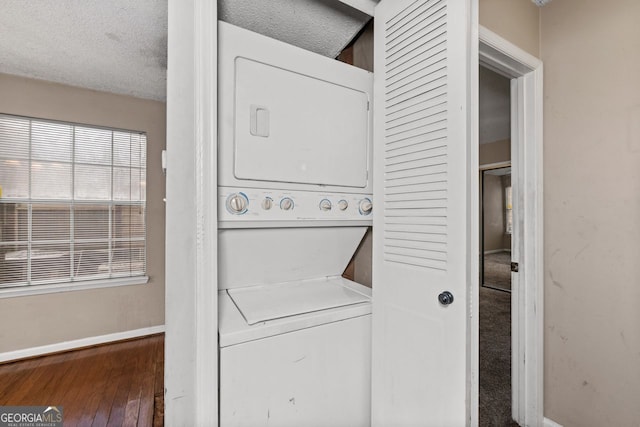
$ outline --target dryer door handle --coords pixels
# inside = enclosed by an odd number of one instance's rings
[[[254,136],[265,137],[269,137],[269,111],[267,107],[255,105],[250,105],[250,133]]]

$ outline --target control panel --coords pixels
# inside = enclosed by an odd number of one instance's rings
[[[364,221],[371,220],[373,209],[372,198],[370,194],[335,193],[328,193],[263,189],[249,189],[225,187],[219,187],[219,208],[218,217],[219,221],[295,221],[302,220],[323,221],[327,220],[338,221],[348,221],[353,220]]]

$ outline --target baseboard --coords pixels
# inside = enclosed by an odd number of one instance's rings
[[[0,353],[0,363],[22,359],[81,348],[117,341],[146,336],[165,332],[165,325],[156,326],[132,330],[97,336],[90,337],[35,347]]]
[[[545,417],[543,420],[543,427],[564,427],[552,420]]]

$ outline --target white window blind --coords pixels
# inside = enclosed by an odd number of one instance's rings
[[[146,222],[145,218],[146,156],[146,135],[142,133],[0,114],[0,184],[2,191],[0,198],[0,288],[140,276],[146,275]]]

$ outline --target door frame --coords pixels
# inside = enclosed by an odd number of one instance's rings
[[[519,227],[520,245],[512,256],[517,257],[520,267],[518,286],[512,290],[512,312],[519,313],[512,320],[512,417],[522,426],[543,426],[543,344],[544,320],[543,241],[543,65],[540,60],[487,29],[479,26],[479,61],[481,65],[511,79],[512,132],[511,141],[512,176],[518,184],[518,189],[514,188],[514,206],[521,214],[514,227]],[[472,365],[472,391],[471,426],[478,425],[478,361],[479,349],[478,304],[471,304],[471,357],[476,357]],[[478,298],[480,286],[472,282],[472,294]],[[471,190],[478,193],[478,187]],[[471,215],[479,215],[478,211]]]
[[[166,207],[165,302],[165,384],[164,397],[166,425],[193,425],[218,426],[218,351],[217,332],[218,328],[217,291],[217,137],[217,2],[206,0],[168,0],[167,132]]]

